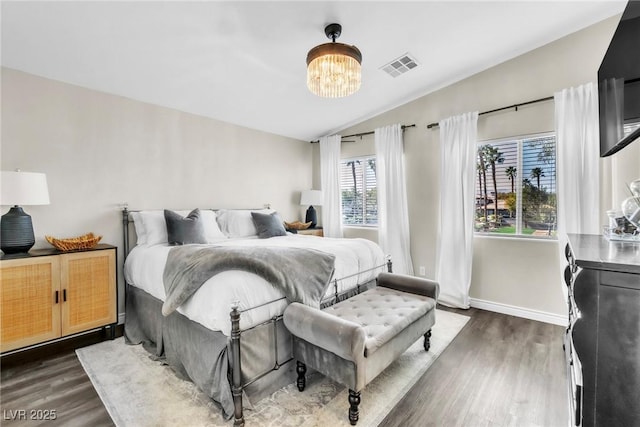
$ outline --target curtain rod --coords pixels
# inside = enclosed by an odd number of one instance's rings
[[[361,137],[366,135],[370,135],[375,133],[375,131],[367,131],[369,132],[358,133],[349,135],[341,136],[342,140],[343,138],[356,137]],[[416,125],[414,124],[410,124],[412,125],[402,125],[401,128],[403,131],[407,128],[415,127]],[[310,143],[317,143],[320,141],[318,140],[313,140],[315,141],[310,141]],[[351,141],[342,141],[345,142],[353,142]]]
[[[536,103],[555,99],[552,95],[548,97],[542,98],[522,103],[516,104],[487,111],[479,113],[479,115],[483,115],[492,113],[513,108],[518,112],[518,107]],[[429,129],[440,126],[438,123],[432,123],[427,126],[428,130]]]

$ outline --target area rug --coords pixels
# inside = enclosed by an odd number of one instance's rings
[[[220,407],[201,392],[190,382],[179,379],[168,366],[149,358],[148,353],[140,346],[129,346],[120,338],[76,350],[79,359],[111,417],[118,427],[201,426],[231,426],[233,421],[222,418]],[[348,426],[348,390],[316,372],[307,377],[307,386],[304,392],[299,392],[294,383],[253,404],[253,410],[245,409],[244,413],[247,426],[282,427]],[[422,338],[418,341],[364,389],[360,406],[360,427],[377,426],[423,374],[465,325],[469,317],[437,309],[436,323],[432,330],[431,347],[429,352],[424,351]]]

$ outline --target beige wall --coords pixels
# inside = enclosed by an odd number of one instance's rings
[[[103,235],[105,241],[122,247],[119,205],[128,201],[130,208],[254,207],[269,203],[283,214],[284,219],[301,219],[305,208],[298,205],[300,189],[320,188],[318,145],[306,143],[62,83],[2,68],[2,126],[1,169],[46,172],[48,179],[52,205],[27,207],[26,211],[32,215],[38,248],[46,246],[43,235],[72,236],[92,231]],[[551,95],[557,90],[595,80],[597,68],[618,20],[613,18],[342,131],[344,135],[394,123],[417,124],[405,132],[412,257],[415,267],[425,266],[427,277],[434,277],[439,201],[439,167],[438,130],[426,130],[426,125],[452,115],[475,110],[482,111]],[[480,300],[554,314],[563,314],[565,310],[558,283],[559,265],[554,242],[479,237],[476,241],[471,296]],[[525,107],[516,112],[504,112],[482,117],[479,121],[479,137],[485,139],[553,130],[553,101]],[[602,212],[624,199],[623,182],[640,177],[640,144],[636,143],[603,162]],[[343,144],[343,157],[373,153],[373,137],[365,137],[357,142]],[[376,230],[348,229],[345,236],[376,239]],[[496,257],[501,268],[494,268]]]
[[[483,111],[550,96],[559,90],[597,80],[597,70],[617,24],[617,16],[511,60],[342,131],[342,135],[369,131],[377,127],[395,123],[417,124],[404,132],[411,238],[411,251],[416,273],[420,265],[425,267],[427,277],[434,277],[439,213],[439,131],[427,129],[427,124],[468,111]],[[559,260],[556,242],[517,238],[477,237],[474,246],[473,274],[470,292],[472,298],[501,306],[514,307],[532,312],[541,312],[557,318],[566,314],[566,307],[561,293]],[[516,113],[512,110],[481,116],[478,123],[480,140],[537,133],[554,130],[554,102],[548,101],[520,108]],[[626,180],[640,177],[640,143],[636,143],[615,155],[613,160],[603,160],[602,215],[620,196],[612,195],[611,188],[620,189]],[[373,136],[365,136],[360,142],[342,144],[342,157],[374,153]],[[349,230],[348,234],[363,234],[360,230]],[[314,182],[319,183],[318,174],[314,172]],[[423,58],[423,61],[434,61],[438,58]],[[616,164],[616,175],[611,171]]]
[[[21,170],[47,173],[51,205],[24,207],[32,217],[37,247],[49,246],[43,236],[70,237],[91,231],[104,236],[102,241],[119,246],[119,264],[122,260],[122,231],[119,205],[127,201],[131,209],[257,207],[269,203],[287,220],[300,219],[299,191],[311,187],[311,147],[303,142],[226,123],[34,76],[2,67],[2,127],[1,170]]]

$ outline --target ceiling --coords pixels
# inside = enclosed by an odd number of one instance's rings
[[[312,140],[359,122],[621,12],[627,1],[470,1],[354,2],[196,1],[30,2],[2,1],[2,65],[52,79],[302,140]],[[339,42],[356,45],[363,54],[361,90],[349,98],[325,99],[314,96],[306,87],[306,54],[313,46],[327,42],[323,28],[334,21],[344,26]],[[407,73],[393,79],[380,68],[404,53],[410,53],[420,65]]]

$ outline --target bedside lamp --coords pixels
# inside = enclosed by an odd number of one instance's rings
[[[0,206],[15,205],[0,219],[0,248],[5,254],[20,253],[28,252],[35,242],[31,217],[18,205],[45,205],[50,204],[46,177],[45,173],[24,172],[18,170],[14,171],[2,171],[0,183]]]
[[[321,206],[323,203],[323,196],[322,191],[318,190],[305,190],[301,192],[300,205],[310,205],[306,212],[305,222],[311,222],[311,228],[316,227],[317,223],[317,214],[315,209],[312,205]]]

